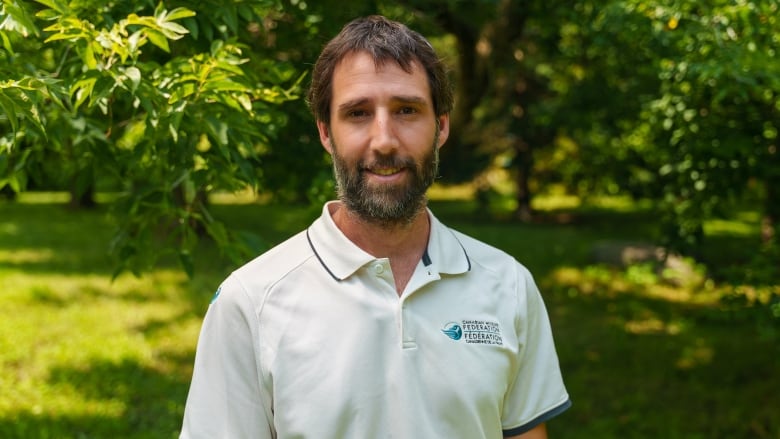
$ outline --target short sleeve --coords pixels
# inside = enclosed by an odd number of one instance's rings
[[[187,439],[228,437],[235,438],[269,439],[273,437],[270,397],[262,386],[257,345],[258,335],[257,318],[251,301],[235,277],[229,277],[220,287],[210,305],[203,322],[198,342],[192,379],[186,403],[182,429],[180,439]]]
[[[562,378],[548,315],[540,293],[530,273],[522,266],[518,264],[518,308],[516,325],[519,343],[516,376],[505,397],[502,418],[502,426],[505,436],[517,435],[528,431],[568,409],[571,403]]]

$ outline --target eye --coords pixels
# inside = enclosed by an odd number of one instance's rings
[[[368,112],[364,110],[360,109],[352,109],[354,110],[349,110],[346,114],[347,117],[352,119],[361,118],[368,116]]]
[[[399,113],[405,115],[409,115],[417,113],[417,112],[416,108],[408,106],[407,106],[399,109]]]

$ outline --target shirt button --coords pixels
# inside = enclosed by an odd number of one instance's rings
[[[374,270],[377,275],[381,275],[384,271],[384,266],[381,264],[378,264],[374,265]]]

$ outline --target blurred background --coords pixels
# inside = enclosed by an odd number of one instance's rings
[[[179,429],[201,319],[219,282],[235,267],[305,227],[334,194],[330,165],[303,97],[311,67],[323,45],[351,18],[377,13],[402,21],[427,36],[447,63],[456,87],[451,136],[442,151],[441,177],[429,192],[431,208],[445,223],[507,251],[534,272],[549,308],[573,408],[549,423],[551,438],[780,438],[780,249],[776,232],[780,215],[780,56],[780,3],[776,0],[695,1],[691,0],[473,0],[339,1],[265,0],[193,1],[3,0],[0,9],[0,295],[0,438],[173,438]]]

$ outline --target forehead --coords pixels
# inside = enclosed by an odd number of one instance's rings
[[[398,96],[419,98],[432,105],[431,91],[426,72],[418,61],[412,61],[410,72],[406,71],[392,59],[378,65],[370,54],[363,52],[347,54],[334,68],[332,87],[332,106],[337,106],[346,101],[363,100],[369,100],[373,101],[393,98]]]

